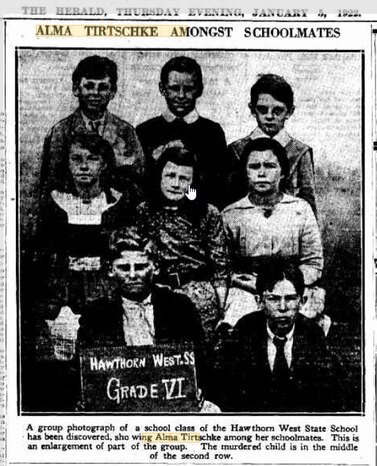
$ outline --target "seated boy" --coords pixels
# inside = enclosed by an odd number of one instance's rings
[[[267,412],[330,412],[345,410],[346,398],[344,371],[337,357],[329,351],[322,332],[313,322],[300,313],[305,303],[303,274],[299,268],[292,264],[274,262],[261,269],[256,281],[258,311],[244,316],[237,324],[231,337],[220,341],[217,347],[218,356],[214,373],[214,386],[219,388],[214,396],[223,411]]]
[[[291,137],[285,129],[285,124],[295,111],[293,90],[283,77],[273,74],[266,74],[261,76],[251,88],[249,108],[256,119],[258,126],[249,135],[230,144],[228,150],[233,166],[229,174],[228,195],[228,203],[236,201],[246,194],[240,191],[235,181],[237,177],[233,175],[237,172],[242,153],[245,146],[250,139],[256,139],[267,137],[277,140],[286,150],[289,161],[289,175],[286,181],[285,192],[303,199],[309,203],[316,215],[314,171],[313,152],[309,146]]]
[[[204,335],[199,316],[195,307],[188,297],[172,291],[166,287],[159,287],[154,285],[155,276],[158,272],[152,255],[144,240],[140,237],[136,228],[131,227],[111,235],[109,250],[106,254],[107,262],[104,268],[114,283],[113,292],[106,296],[88,301],[82,309],[82,314],[78,325],[70,332],[62,327],[53,329],[52,335],[55,340],[66,342],[68,338],[77,340],[77,345],[82,348],[94,347],[135,346],[192,342],[194,346],[197,375],[199,386],[204,389],[208,383],[208,353],[204,347]],[[52,410],[71,411],[77,407],[80,396],[78,361],[74,353],[76,345],[71,345],[71,353],[68,358],[68,349],[59,347],[59,353],[62,357],[52,362],[36,365],[34,370],[39,376],[35,383],[38,388],[38,399],[35,403],[41,411]],[[202,412],[209,412],[219,409],[206,400],[200,407]],[[57,325],[61,324],[61,319],[57,319]],[[72,324],[78,323],[69,318]]]
[[[133,346],[192,342],[194,346],[199,387],[203,388],[207,385],[208,355],[204,347],[204,334],[199,315],[192,301],[185,295],[171,291],[168,287],[159,287],[154,284],[155,278],[158,271],[148,245],[139,235],[137,229],[131,227],[120,232],[115,232],[110,240],[109,263],[109,275],[115,281],[115,290],[112,297],[100,299],[88,304],[82,315],[78,332],[78,340],[81,347],[108,346]],[[205,412],[210,412],[218,408],[206,401],[201,410]]]
[[[208,201],[218,207],[224,207],[223,190],[226,172],[226,144],[224,132],[220,125],[199,115],[195,107],[197,99],[202,95],[203,89],[202,72],[198,63],[189,57],[179,56],[171,59],[162,67],[159,88],[161,94],[166,100],[167,108],[162,115],[151,119],[139,125],[136,129],[146,157],[146,163],[149,186],[153,186],[155,164],[167,144],[185,147],[198,155],[198,165],[202,181],[200,188]]]

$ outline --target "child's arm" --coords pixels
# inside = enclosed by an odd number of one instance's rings
[[[289,193],[301,198],[308,202],[317,217],[317,212],[315,200],[315,190],[314,169],[313,150],[307,145],[292,137],[290,141],[285,147],[290,163],[290,172],[288,184],[293,183],[292,190],[288,190]]]
[[[317,212],[315,200],[315,189],[314,172],[313,153],[311,148],[307,146],[307,150],[302,155],[298,164],[297,171],[297,182],[299,190],[297,196],[307,201],[312,208],[315,215],[317,218]]]

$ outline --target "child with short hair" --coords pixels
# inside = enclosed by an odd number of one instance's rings
[[[228,163],[227,159],[225,134],[220,124],[200,115],[196,108],[196,104],[203,92],[203,79],[201,67],[194,59],[184,56],[178,56],[172,58],[162,66],[159,88],[161,94],[165,99],[167,107],[161,115],[141,123],[136,130],[144,151],[146,159],[147,191],[154,184],[156,164],[163,151],[170,147],[184,147],[196,153],[201,180],[198,188],[208,202],[219,208],[225,207],[224,190]]]
[[[74,96],[78,101],[78,107],[72,114],[60,121],[52,127],[45,139],[43,148],[40,180],[41,184],[40,200],[42,210],[51,192],[61,180],[61,174],[60,167],[66,155],[65,149],[73,135],[95,133],[109,142],[114,152],[115,168],[112,187],[122,192],[132,183],[142,194],[144,182],[144,155],[134,128],[128,123],[109,111],[108,106],[115,96],[117,91],[118,73],[117,64],[112,60],[103,56],[94,55],[86,57],[79,62],[72,74],[72,91]]]
[[[250,139],[272,138],[278,141],[286,150],[289,162],[289,175],[286,181],[285,192],[303,199],[309,203],[316,215],[314,171],[313,153],[312,148],[290,136],[285,127],[286,122],[292,115],[295,109],[294,102],[294,94],[291,86],[283,77],[273,74],[263,74],[251,88],[249,107],[259,126],[253,130],[250,135],[234,142],[228,146],[228,152],[232,162],[232,166],[229,176],[229,203],[233,202],[243,197],[247,193],[241,192],[236,182],[237,176],[235,177],[244,148]]]

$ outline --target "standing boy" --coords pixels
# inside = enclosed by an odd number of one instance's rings
[[[316,215],[313,151],[309,146],[291,137],[285,129],[285,124],[295,111],[293,90],[283,77],[273,74],[266,74],[261,76],[251,88],[249,107],[259,126],[253,130],[250,135],[236,141],[229,145],[228,150],[233,166],[229,178],[229,203],[238,200],[246,194],[240,191],[235,181],[238,177],[234,176],[238,169],[238,164],[245,146],[250,139],[272,138],[278,141],[286,150],[289,161],[289,175],[286,181],[286,193],[305,199],[309,203]]]
[[[115,155],[116,170],[113,187],[123,192],[129,182],[140,188],[143,181],[144,165],[144,157],[141,146],[134,129],[130,124],[109,112],[107,108],[110,102],[115,96],[117,89],[117,64],[106,57],[94,55],[81,60],[72,74],[72,88],[74,96],[78,98],[79,106],[75,112],[59,122],[51,129],[45,140],[42,158],[41,178],[42,200],[45,201],[47,196],[60,184],[60,178],[65,166],[66,147],[70,139],[79,133],[90,133],[99,135],[110,143]]]
[[[146,156],[147,172],[150,183],[154,182],[154,176],[155,164],[166,145],[177,146],[184,146],[198,155],[198,164],[202,182],[199,188],[205,196],[209,202],[219,207],[223,207],[223,192],[226,170],[226,144],[224,132],[219,124],[199,115],[196,109],[196,101],[202,95],[203,89],[202,72],[198,63],[189,57],[179,56],[171,59],[162,67],[159,87],[160,93],[166,99],[167,109],[159,116],[151,119],[139,125],[136,129]]]

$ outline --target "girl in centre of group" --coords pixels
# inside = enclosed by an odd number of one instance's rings
[[[199,184],[195,154],[183,147],[167,147],[162,153],[157,163],[154,193],[150,200],[141,204],[138,208],[139,219],[141,230],[151,241],[156,250],[159,269],[158,282],[188,295],[197,307],[208,341],[212,338],[214,328],[221,316],[227,292],[228,278],[228,257],[222,219],[217,208],[205,202],[200,191],[193,191]]]

